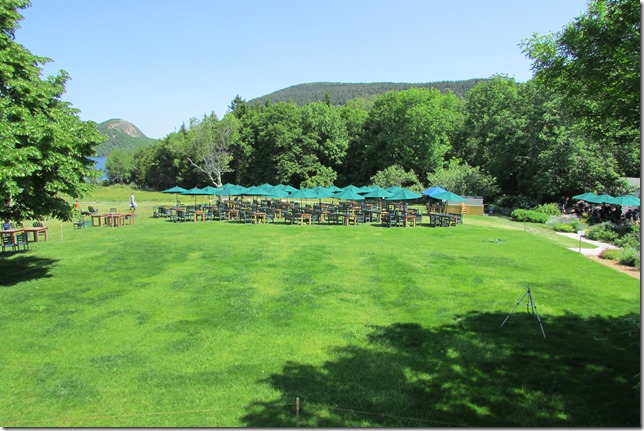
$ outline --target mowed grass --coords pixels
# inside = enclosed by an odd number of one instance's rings
[[[430,426],[640,426],[639,354],[639,281],[568,250],[579,243],[565,238],[555,238],[506,220],[489,217],[466,217],[464,225],[451,228],[384,228],[370,224],[354,227],[332,226],[248,225],[226,222],[172,223],[151,217],[151,206],[162,200],[174,203],[174,196],[137,193],[140,205],[135,226],[72,229],[72,224],[50,222],[50,241],[33,244],[30,253],[3,254],[0,260],[0,331],[2,335],[0,425],[15,427],[267,427],[296,425],[296,397],[299,401],[301,426],[425,427]],[[98,208],[127,207],[129,190],[99,190],[95,196]],[[544,340],[538,322],[527,313],[525,298],[502,328],[501,324],[529,287],[533,295],[547,336]],[[112,202],[100,194],[115,196]]]

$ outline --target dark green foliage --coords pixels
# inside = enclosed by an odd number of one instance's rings
[[[604,223],[597,224],[593,226],[586,231],[586,237],[590,239],[608,243],[614,244],[620,236],[619,229],[614,223],[610,222],[602,222]]]
[[[516,209],[511,213],[511,217],[515,220],[520,221],[524,221],[538,223],[546,223],[550,217],[546,214],[536,211],[532,210],[520,209]]]
[[[537,34],[522,43],[524,51],[532,61],[536,79],[562,96],[566,111],[578,120],[588,135],[605,147],[610,149],[626,176],[637,176],[639,171],[640,145],[640,2],[636,0],[590,0],[587,11],[567,25],[560,32],[543,36]]]
[[[536,209],[536,211],[552,216],[556,216],[561,215],[561,211],[559,207],[556,203],[546,203],[548,204],[543,204],[539,205]]]
[[[628,266],[637,267],[641,267],[641,253],[639,248],[634,248],[630,247],[628,248],[624,248],[619,259],[619,263]]]
[[[413,88],[435,89],[445,93],[450,91],[462,98],[474,85],[486,80],[478,78],[469,80],[455,81],[443,81],[424,83],[339,83],[321,82],[301,84],[293,86],[250,100],[248,104],[263,104],[269,99],[271,103],[288,102],[293,102],[300,106],[304,105],[309,102],[321,101],[326,103],[331,102],[335,106],[341,106],[353,99],[363,97],[374,98],[390,91],[402,91]]]

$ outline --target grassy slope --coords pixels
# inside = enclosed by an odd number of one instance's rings
[[[32,252],[0,259],[4,282],[0,282],[0,330],[3,335],[0,423],[5,426],[294,426],[294,397],[302,399],[302,424],[310,426],[426,426],[446,424],[526,426],[638,426],[640,417],[635,375],[639,370],[639,282],[567,250],[577,243],[557,242],[504,220],[472,216],[459,228],[402,228],[319,226],[245,225],[223,222],[175,224],[143,216],[160,200],[174,201],[174,196],[137,192],[141,216],[134,226],[72,230],[70,222],[63,225],[63,242],[55,222],[51,222],[50,242],[33,244]],[[544,341],[536,321],[528,318],[524,301],[503,328],[498,327],[528,287],[532,289],[548,338]],[[99,206],[127,205],[130,190],[112,188],[95,193]]]

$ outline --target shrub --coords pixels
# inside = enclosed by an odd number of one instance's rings
[[[574,215],[552,215],[546,223],[546,226],[556,231],[574,233],[578,231],[586,229],[587,225],[584,223]]]
[[[600,258],[609,260],[618,261],[622,255],[622,251],[618,249],[606,249],[601,252],[599,256]]]
[[[569,224],[560,224],[552,226],[553,229],[558,232],[575,233],[577,232],[577,228],[573,225]]]
[[[556,203],[547,203],[545,204],[539,205],[536,209],[536,211],[543,213],[548,215],[555,216],[561,215],[561,211],[559,207]]]
[[[640,251],[641,250],[629,247],[624,249],[621,254],[619,258],[619,263],[625,265],[635,267],[640,267]]]
[[[539,223],[546,223],[550,217],[546,214],[541,213],[533,210],[519,209],[515,209],[511,214],[512,218],[518,221],[523,221]]]
[[[630,247],[639,249],[640,245],[640,226],[631,224],[622,226],[618,226],[610,222],[604,222],[593,226],[587,231],[586,236],[591,239],[609,243],[622,247]]]
[[[614,244],[619,236],[615,229],[615,225],[610,222],[604,222],[593,226],[586,231],[586,237],[590,239],[609,243]]]

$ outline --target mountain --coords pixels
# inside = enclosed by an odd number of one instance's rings
[[[100,133],[107,136],[107,140],[96,147],[97,156],[102,157],[108,157],[110,153],[116,149],[128,150],[132,150],[152,144],[158,140],[146,136],[134,125],[127,121],[119,119],[112,119],[96,125]]]
[[[332,104],[337,106],[345,104],[348,100],[358,97],[373,97],[393,90],[400,91],[412,88],[433,88],[443,92],[450,90],[460,97],[464,97],[468,90],[480,82],[488,80],[481,78],[456,81],[442,81],[423,83],[393,83],[389,82],[373,83],[342,83],[324,82],[306,83],[293,86],[250,100],[249,104],[263,103],[269,99],[271,103],[288,102],[294,102],[298,105],[303,105],[310,101],[324,101],[325,95],[329,96]]]

